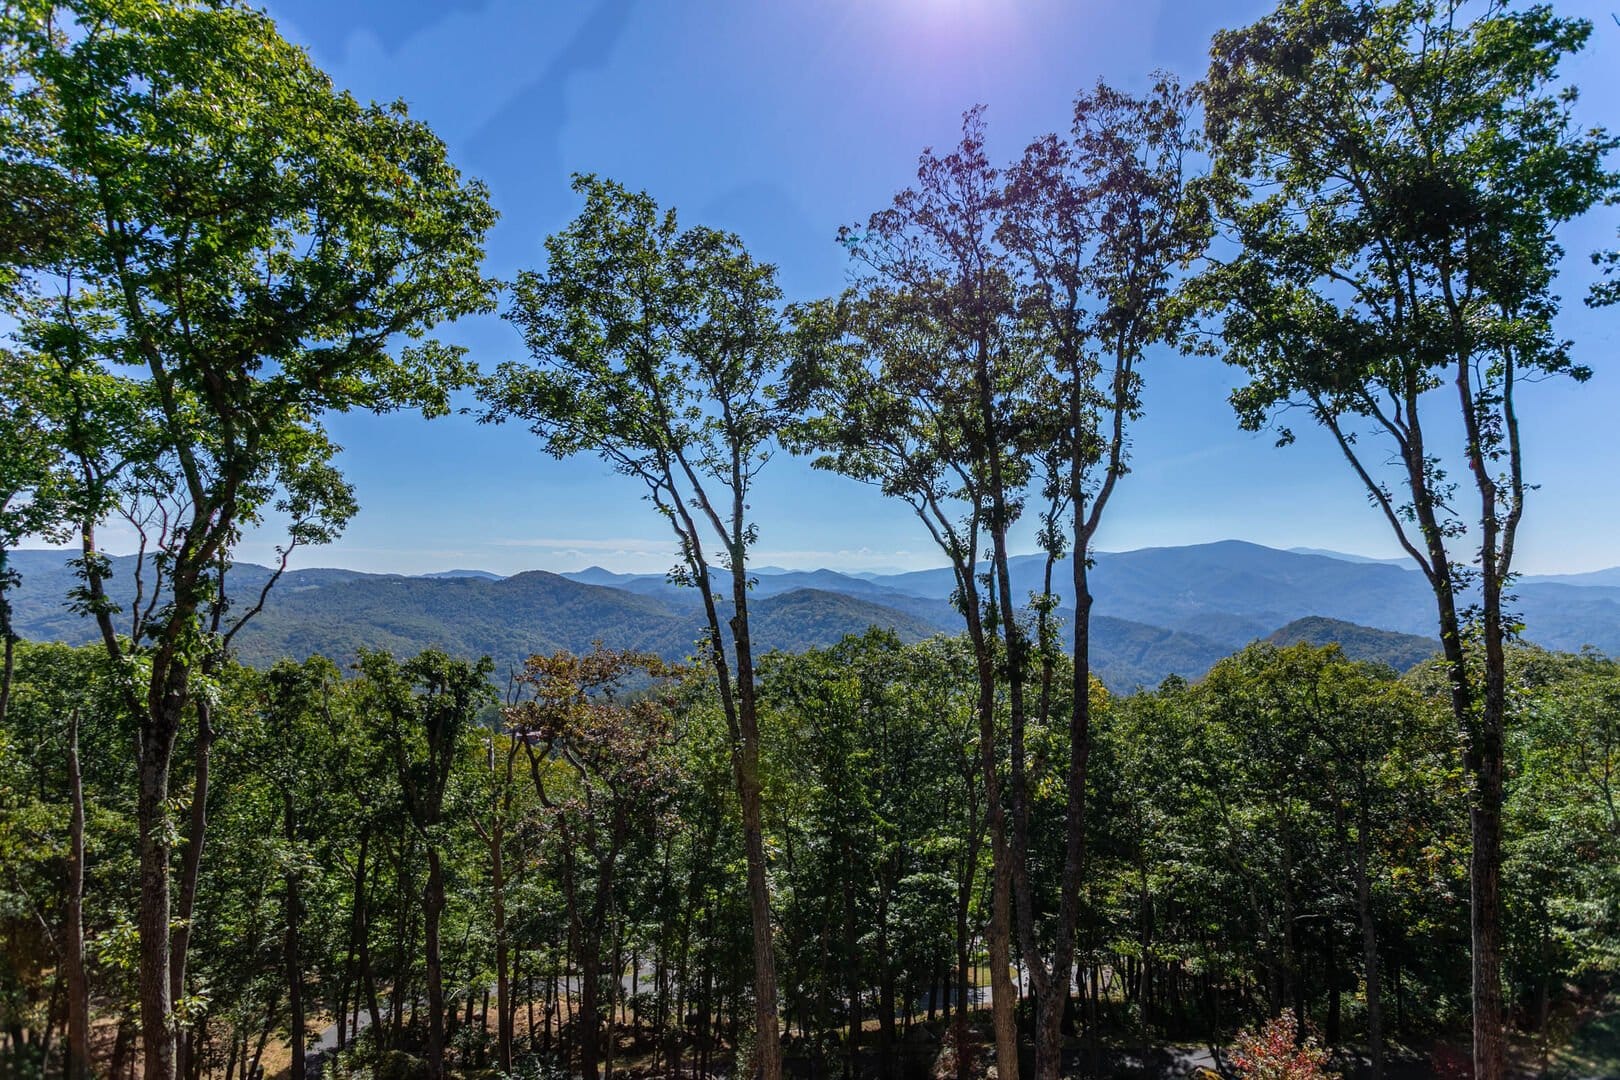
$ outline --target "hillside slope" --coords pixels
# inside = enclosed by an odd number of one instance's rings
[[[1381,663],[1400,671],[1405,671],[1437,654],[1440,648],[1439,642],[1433,639],[1363,626],[1348,622],[1316,616],[1294,620],[1271,634],[1265,639],[1277,645],[1290,645],[1302,642],[1317,646],[1338,644],[1348,659]]]

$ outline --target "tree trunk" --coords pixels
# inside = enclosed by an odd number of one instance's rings
[[[428,1035],[428,1063],[432,1080],[442,1080],[444,1074],[445,1014],[440,935],[442,914],[445,903],[443,872],[439,851],[430,844],[427,849],[429,871],[424,900],[424,925],[429,1022]]]
[[[993,650],[980,620],[979,597],[974,580],[974,567],[957,567],[956,579],[963,594],[963,607],[974,652],[979,694],[977,705],[980,737],[980,767],[984,779],[986,812],[991,840],[992,878],[992,912],[986,935],[990,965],[992,1010],[998,1080],[1018,1080],[1018,1041],[1015,1012],[1017,995],[1010,974],[1012,954],[1011,935],[1012,878],[997,758],[995,707],[998,678]]]
[[[610,952],[609,979],[605,981],[607,1000],[605,1031],[606,1036],[603,1063],[604,1080],[611,1080],[616,1047],[616,1029],[620,1000],[619,982],[622,971],[622,961],[620,929],[615,925],[609,934],[613,942]]]
[[[564,882],[570,922],[574,929],[580,965],[579,994],[579,1008],[574,1014],[573,1028],[579,1052],[581,1076],[586,1080],[598,1080],[601,1055],[601,1023],[599,994],[601,959],[601,928],[607,908],[607,891],[611,886],[611,878],[604,882],[599,875],[590,923],[586,925],[578,914],[572,854],[565,854],[565,873]],[[572,843],[566,831],[562,835],[564,845]]]
[[[1018,1072],[1018,1037],[1016,1027],[1017,990],[1011,976],[1011,875],[1005,841],[992,834],[993,877],[991,918],[988,936],[988,949],[991,972],[992,1017],[995,1036],[998,1080],[1016,1080]]]
[[[526,1049],[532,1053],[535,1047],[535,1030],[536,1026],[535,1005],[535,975],[534,968],[538,955],[532,951],[528,955],[528,962],[523,966],[524,976],[526,1019]],[[522,960],[522,953],[517,959]]]
[[[1501,809],[1503,787],[1500,731],[1497,727],[1494,750],[1488,746],[1479,752],[1475,773],[1475,794],[1470,813],[1471,841],[1470,866],[1474,1064],[1476,1080],[1502,1080],[1504,1075],[1505,1039],[1500,971],[1500,877]],[[1484,741],[1492,742],[1488,733]]]
[[[543,1052],[549,1055],[553,1049],[554,1033],[560,1025],[560,1009],[558,987],[558,974],[554,953],[552,967],[546,983],[546,994],[544,1012]]]
[[[854,876],[852,872],[842,874],[844,969],[847,1004],[848,1033],[846,1043],[846,1080],[855,1080],[859,1075],[858,1057],[861,1027],[860,986],[857,919],[854,898]],[[853,865],[853,857],[846,840],[845,849],[846,870]]]
[[[740,551],[732,552],[732,575],[734,615],[730,622],[736,657],[737,715],[742,743],[734,756],[741,807],[753,943],[756,1054],[760,1080],[781,1080],[782,1067],[778,1020],[778,995],[762,817],[758,722],[747,605],[748,587],[745,562]],[[733,516],[740,523],[741,506]]]
[[[893,1054],[896,1041],[895,992],[894,966],[890,953],[888,938],[888,885],[880,880],[876,926],[878,993],[876,1008],[879,1030],[879,1055],[881,1072],[886,1076],[896,1075]]]
[[[384,1047],[387,1033],[381,1013],[377,983],[369,946],[370,933],[369,902],[365,895],[356,895],[355,903],[358,925],[357,960],[365,994],[365,1003],[367,1008],[374,1040],[378,1048]],[[357,887],[364,889],[364,879],[360,878]]]
[[[1486,520],[1483,577],[1483,632],[1485,656],[1484,698],[1477,737],[1469,742],[1475,761],[1474,798],[1470,810],[1471,846],[1471,932],[1473,951],[1474,1043],[1475,1074],[1481,1080],[1500,1080],[1505,1074],[1506,1040],[1501,978],[1500,888],[1505,726],[1507,695],[1503,621],[1494,529]],[[1492,489],[1482,488],[1487,507]]]
[[[1037,1011],[1035,1066],[1036,1080],[1055,1080],[1061,1071],[1063,1025],[1068,1011],[1085,851],[1085,800],[1090,744],[1090,696],[1089,627],[1092,599],[1089,589],[1087,558],[1088,542],[1082,483],[1084,462],[1076,455],[1071,468],[1075,547],[1071,560],[1075,605],[1072,697],[1069,728],[1070,748],[1065,819],[1065,855],[1061,874],[1058,920],[1051,965]]]
[[[512,1068],[513,1048],[513,1013],[509,967],[509,944],[506,924],[503,829],[498,820],[493,829],[492,858],[492,900],[496,953],[497,979],[496,991],[498,1059],[501,1073],[510,1073]]]
[[[85,851],[85,826],[83,790],[78,747],[79,714],[76,709],[71,716],[68,761],[71,807],[66,928],[64,936],[64,964],[66,971],[68,1048],[64,1071],[67,1080],[82,1080],[90,1074],[89,1040],[89,991],[84,962],[83,896]],[[10,641],[8,634],[6,644],[9,655]]]
[[[972,773],[964,772],[963,776],[966,795],[969,840],[958,885],[956,912],[956,998],[953,1018],[957,1060],[957,1080],[968,1080],[971,1073],[967,1050],[968,1034],[967,1026],[970,990],[969,917],[973,884],[976,877],[983,828],[974,809]]]
[[[140,882],[137,924],[139,943],[139,998],[144,1080],[175,1080],[175,1042],[171,1016],[170,961],[170,893],[169,868],[170,848],[167,823],[169,768],[173,728],[148,719],[142,726],[137,805],[140,863]]]
[[[1336,1047],[1342,1042],[1342,1000],[1335,928],[1334,923],[1330,920],[1323,926],[1323,956],[1328,997],[1328,1010],[1325,1031],[1325,1044],[1330,1047]]]
[[[195,701],[198,724],[195,748],[195,770],[193,794],[190,810],[190,824],[183,853],[178,907],[170,945],[170,1001],[177,1002],[184,997],[186,964],[198,890],[201,861],[206,834],[210,760],[213,737],[211,704],[205,696]],[[184,1077],[190,1073],[190,1031],[176,1030],[175,1075]]]
[[[1448,572],[1434,582],[1443,649],[1450,678],[1452,711],[1465,742],[1464,764],[1472,782],[1469,819],[1471,848],[1469,861],[1473,1059],[1475,1080],[1504,1080],[1505,1042],[1500,974],[1500,902],[1499,893],[1505,682],[1499,618],[1492,626],[1492,601],[1500,602],[1499,585],[1493,598],[1490,580],[1485,583],[1486,625],[1484,629],[1486,659],[1484,702],[1476,723],[1468,662]],[[1446,554],[1442,546],[1434,564],[1444,569]]]
[[[1371,1060],[1371,1080],[1383,1080],[1383,1026],[1378,946],[1375,926],[1372,913],[1370,877],[1368,868],[1369,816],[1365,793],[1361,800],[1356,863],[1357,904],[1362,938],[1369,1056]]]
[[[59,1015],[64,981],[59,977],[52,980],[51,992],[46,1003],[45,1024],[37,1043],[39,1050],[39,1060],[43,1071],[49,1068]]]
[[[1018,916],[1019,954],[1033,990],[1044,991],[1050,973],[1038,952],[1032,886],[1029,874],[1029,805],[1025,759],[1024,673],[1027,669],[1027,642],[1013,611],[1007,532],[1011,513],[1008,507],[999,453],[989,454],[991,511],[989,523],[995,584],[991,597],[999,609],[1005,655],[1009,726],[1011,828],[1002,820],[1001,830],[1004,872]],[[1049,1011],[1037,1004],[1035,1050],[1035,1080],[1055,1080],[1056,1072],[1044,1026]],[[994,432],[994,413],[987,349],[981,340],[976,378],[981,414],[988,429]],[[998,1074],[1005,1077],[1006,1066],[998,1049]],[[1052,1041],[1060,1038],[1055,1025],[1051,1031]]]
[[[369,825],[362,825],[359,833],[349,938],[345,960],[345,986],[338,1017],[338,1040],[340,1048],[346,1046],[349,1039],[357,1038],[359,1031],[357,1020],[352,1026],[348,1024],[347,1007],[353,993],[354,1015],[358,1017],[362,980],[359,957],[361,937],[364,927],[365,882],[369,841]]]
[[[0,646],[3,650],[3,659],[0,663],[0,727],[5,723],[14,675],[15,646],[16,640],[12,627],[11,606],[7,597],[6,554],[4,549],[0,547]]]
[[[108,1080],[120,1080],[125,1067],[134,1033],[134,1026],[127,1015],[121,1014],[118,1020],[111,1057],[108,1068]]]
[[[285,914],[284,961],[288,988],[290,1053],[289,1080],[304,1080],[306,1073],[306,1040],[303,989],[304,976],[301,951],[300,925],[303,914],[297,870],[289,868],[285,875]],[[284,794],[284,813],[285,837],[290,851],[297,842],[297,824],[293,797],[290,791]]]
[[[270,1034],[274,1027],[280,1004],[279,993],[274,994],[265,1015],[264,1024],[260,1031],[250,1063],[247,1068],[247,1080],[260,1080],[262,1075],[260,1066],[263,1052],[268,1042]]]
[[[1452,710],[1464,743],[1464,764],[1472,782],[1470,809],[1470,912],[1473,1057],[1475,1080],[1503,1080],[1505,1073],[1505,1041],[1500,974],[1500,910],[1499,891],[1505,678],[1501,593],[1498,558],[1499,508],[1495,486],[1483,457],[1468,362],[1457,363],[1457,381],[1465,424],[1470,436],[1470,464],[1481,499],[1480,536],[1485,692],[1477,720],[1470,670],[1457,609],[1451,559],[1435,509],[1441,501],[1429,494],[1429,463],[1418,423],[1414,391],[1409,391],[1409,435],[1404,461],[1414,506],[1427,550],[1442,647],[1448,669]],[[1516,431],[1511,452],[1511,467],[1516,471],[1519,462]],[[1510,426],[1517,426],[1511,417],[1511,381],[1507,397]],[[1509,545],[1516,525],[1507,523]]]

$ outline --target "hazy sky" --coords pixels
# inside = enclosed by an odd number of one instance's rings
[[[363,98],[402,99],[438,132],[463,170],[488,182],[502,217],[491,238],[487,271],[500,278],[541,263],[543,238],[577,212],[568,174],[590,170],[647,190],[690,222],[736,230],[757,257],[776,263],[790,299],[838,291],[848,270],[834,230],[882,206],[912,178],[919,150],[953,143],[965,107],[987,104],[993,155],[1008,159],[1038,133],[1066,129],[1073,92],[1099,79],[1143,89],[1155,67],[1198,78],[1212,31],[1254,20],[1270,6],[1245,0],[734,0],[550,0],[270,0],[270,14],[341,85]],[[331,424],[364,509],[339,545],[306,553],[300,563],[410,572],[448,568],[665,570],[673,560],[665,525],[628,482],[591,458],[553,462],[523,429],[480,426],[469,416],[441,419],[336,417]],[[1334,449],[1314,430],[1289,449],[1237,430],[1225,399],[1234,375],[1217,361],[1162,355],[1147,368],[1147,416],[1134,430],[1134,471],[1122,485],[1098,541],[1103,550],[1240,538],[1280,547],[1305,545],[1387,556],[1399,553]],[[1613,433],[1620,406],[1620,365],[1612,360],[1620,314],[1581,309],[1590,250],[1616,235],[1617,207],[1569,233],[1563,329],[1598,375],[1585,387],[1549,383],[1524,390],[1530,477],[1540,484],[1523,533],[1523,568],[1534,573],[1620,565],[1620,471]],[[764,474],[754,504],[760,525],[760,563],[880,570],[940,564],[910,513],[857,484],[782,457]],[[1558,0],[1597,22],[1593,45],[1566,70],[1583,92],[1583,120],[1620,124],[1620,29],[1597,3]],[[443,329],[486,367],[522,353],[514,330],[494,316]],[[241,554],[263,560],[272,541],[256,536]]]

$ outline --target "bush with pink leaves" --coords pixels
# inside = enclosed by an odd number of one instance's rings
[[[1240,1076],[1257,1080],[1324,1080],[1337,1075],[1327,1069],[1328,1054],[1318,1046],[1314,1037],[1299,1038],[1299,1024],[1292,1011],[1285,1009],[1280,1015],[1270,1020],[1256,1033],[1246,1031],[1239,1033],[1231,1057],[1232,1063]]]

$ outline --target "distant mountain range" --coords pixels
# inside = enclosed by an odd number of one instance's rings
[[[1434,652],[1432,598],[1420,574],[1397,563],[1314,551],[1283,551],[1239,541],[1097,554],[1089,580],[1095,601],[1092,630],[1093,670],[1115,691],[1156,684],[1171,673],[1195,679],[1219,659],[1255,640],[1339,642],[1349,655],[1406,668]],[[702,618],[695,591],[673,586],[661,575],[621,574],[597,567],[563,574],[535,570],[506,577],[475,569],[409,577],[333,569],[290,570],[271,593],[265,610],[238,639],[240,656],[250,664],[321,653],[347,663],[361,646],[411,653],[432,645],[462,655],[490,655],[503,667],[542,650],[589,648],[593,641],[654,651],[671,658],[689,655],[700,636]],[[751,610],[757,648],[793,650],[825,645],[878,624],[909,640],[960,629],[961,620],[950,600],[955,581],[947,568],[890,574],[770,569],[756,569]],[[1530,639],[1552,648],[1620,653],[1620,568],[1595,573],[1528,578],[1518,584],[1515,606]],[[13,596],[16,627],[27,638],[84,642],[94,637],[90,623],[64,605],[74,581],[67,551],[24,550],[9,556],[23,583]],[[1046,557],[1030,554],[1011,561],[1012,590],[1020,599],[1041,589]],[[238,597],[255,596],[270,570],[239,563],[229,584]],[[113,559],[112,598],[126,605],[133,594],[135,559]],[[1052,569],[1061,610],[1072,610],[1066,559]]]

